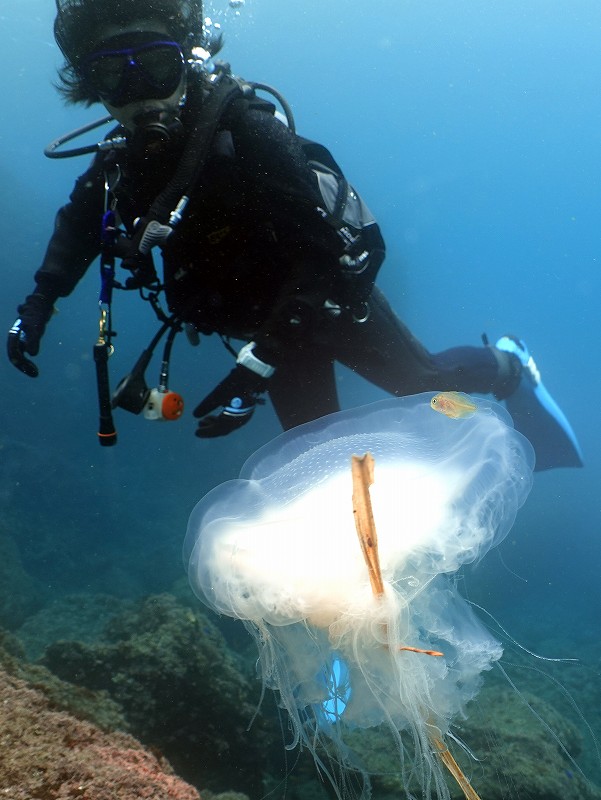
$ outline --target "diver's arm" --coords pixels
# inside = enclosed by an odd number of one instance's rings
[[[100,251],[100,239],[104,199],[102,183],[94,166],[79,178],[71,195],[70,202],[61,208],[56,215],[54,231],[51,237],[41,266],[35,274],[36,288],[49,295],[54,295],[53,300],[70,294]]]
[[[287,266],[288,278],[282,286],[277,299],[268,317],[256,332],[253,338],[256,344],[254,355],[275,367],[285,359],[289,351],[310,345],[317,327],[327,313],[327,301],[332,295],[335,272],[339,267],[329,253],[314,249],[310,258],[298,258]]]
[[[328,278],[328,254],[312,251],[313,258],[309,260],[298,258],[288,265],[289,277],[282,289],[272,312],[250,342],[239,351],[236,365],[225,378],[194,410],[194,416],[200,420],[196,435],[203,439],[226,435],[246,424],[252,417],[259,398],[268,388],[269,380],[280,364],[285,363],[295,349],[310,346],[316,326],[328,311],[324,305],[328,297],[332,283]]]
[[[58,298],[70,294],[100,250],[100,234],[103,205],[103,187],[97,158],[91,167],[77,182],[69,203],[58,211],[54,230],[41,266],[35,274],[35,288],[18,307],[19,316],[9,331],[7,343],[8,358],[14,366],[29,377],[38,377],[38,368],[26,355],[34,356],[38,354],[41,340]]]
[[[287,253],[281,267],[286,276],[270,314],[251,341],[240,350],[235,367],[195,409],[193,415],[200,420],[196,436],[207,438],[226,435],[244,425],[252,418],[256,404],[268,387],[269,378],[291,349],[309,341],[339,271],[340,242],[330,226],[326,226],[316,209],[319,199],[313,175],[295,137],[281,124],[264,112],[256,112],[255,124],[232,133],[236,157],[244,175],[243,180],[250,202],[257,204],[270,217],[282,252]]]

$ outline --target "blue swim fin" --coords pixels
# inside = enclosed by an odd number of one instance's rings
[[[573,429],[562,411],[542,383],[540,374],[525,343],[517,337],[505,335],[496,342],[496,348],[516,355],[522,363],[522,375],[517,390],[505,400],[507,408],[513,419],[515,428],[530,440],[534,448],[536,456],[535,472],[560,467],[583,467],[582,452]]]
[[[335,652],[330,664],[325,666],[321,677],[327,689],[328,697],[316,709],[316,716],[321,722],[323,726],[334,725],[339,722],[350,699],[351,693],[349,669],[346,662]]]

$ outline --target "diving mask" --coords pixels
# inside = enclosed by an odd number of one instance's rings
[[[144,33],[145,42],[133,43],[129,34],[129,46],[121,48],[117,46],[99,50],[91,54],[83,61],[82,72],[84,79],[103,101],[116,108],[120,108],[134,102],[144,100],[169,98],[176,91],[184,79],[185,71],[185,60],[179,44],[166,38],[160,34],[152,34]],[[118,45],[118,37],[113,37],[111,44]]]

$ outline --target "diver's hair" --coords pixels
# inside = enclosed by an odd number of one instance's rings
[[[101,99],[86,84],[81,75],[81,62],[94,48],[98,41],[98,28],[104,24],[126,25],[141,20],[159,20],[165,24],[170,34],[180,45],[186,59],[190,56],[192,47],[201,43],[203,35],[203,17],[202,0],[56,0],[57,14],[54,25],[55,39],[65,58],[65,62],[58,72],[57,88],[68,104],[82,103],[88,106]]]

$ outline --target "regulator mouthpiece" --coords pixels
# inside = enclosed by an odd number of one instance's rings
[[[159,151],[171,145],[181,138],[184,132],[183,125],[177,112],[156,110],[143,111],[134,118],[134,130],[130,140],[134,150]]]

